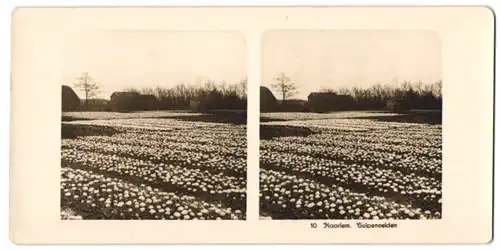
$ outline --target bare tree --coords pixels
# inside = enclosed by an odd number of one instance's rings
[[[432,85],[434,95],[438,97],[442,97],[442,80],[438,80],[440,81],[437,81],[433,84]]]
[[[290,78],[285,75],[285,73],[282,73],[277,77],[274,79],[278,82],[272,84],[272,88],[273,88],[281,93],[283,102],[288,99],[292,97],[295,93],[296,89],[297,89],[294,82],[292,82]]]
[[[153,88],[149,87],[145,87],[143,88],[139,91],[141,94],[148,95],[155,95],[155,90]]]
[[[344,87],[340,88],[339,88],[337,92],[339,95],[350,95],[351,93],[349,89]]]
[[[92,97],[96,97],[99,92],[99,85],[91,78],[87,72],[84,72],[80,77],[76,79],[77,81],[73,84],[75,88],[79,89],[85,93],[85,102],[86,106],[88,104],[88,100],[92,98]]]
[[[229,86],[227,83],[228,82],[223,81],[217,85],[216,84],[216,88],[225,96],[228,95],[230,91]]]
[[[126,87],[128,88],[124,88],[123,91],[126,92],[135,92],[139,93],[141,90],[137,88],[133,87]]]
[[[323,87],[318,91],[322,92],[331,93],[335,93],[338,92],[334,89],[329,87]]]
[[[239,96],[242,98],[246,98],[247,92],[247,87],[248,83],[247,79],[244,79],[240,81],[238,85],[239,85]]]
[[[160,86],[156,86],[154,90],[155,91],[155,95],[159,100],[163,100],[167,99],[167,98],[169,94],[169,93],[168,89],[164,88]]]
[[[217,88],[216,82],[214,80],[208,79],[207,79],[204,84],[204,86],[205,90],[209,91],[216,90]]]

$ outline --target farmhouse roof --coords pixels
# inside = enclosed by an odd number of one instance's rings
[[[265,98],[266,99],[274,100],[275,102],[276,98],[273,94],[269,89],[270,88],[268,88],[264,86],[260,86],[260,91],[261,99]]]
[[[73,99],[75,97],[78,98],[77,94],[75,92],[71,87],[66,85],[62,85],[62,94],[64,95],[68,95],[72,96]]]
[[[308,97],[308,98],[313,97],[349,97],[349,95],[340,95],[334,92],[311,92]]]
[[[332,92],[312,92],[308,95],[311,96],[336,96],[339,94]]]
[[[62,109],[65,110],[76,110],[80,105],[80,100],[78,96],[71,87],[70,87],[66,85],[62,85]]]
[[[130,97],[137,96],[140,94],[137,92],[130,91],[128,92],[113,92],[111,96],[111,97],[115,96],[113,97]]]

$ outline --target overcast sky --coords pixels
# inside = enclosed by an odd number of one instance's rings
[[[77,77],[86,72],[100,84],[101,90],[99,97],[108,99],[114,91],[119,91],[129,87],[139,88],[160,86],[167,87],[183,82],[189,84],[195,83],[199,80],[211,79],[219,82],[224,80],[228,83],[236,83],[246,78],[247,63],[245,38],[240,33],[224,32],[196,32],[142,31],[107,31],[103,32],[86,32],[78,33],[70,38],[67,45],[66,61],[63,84],[71,86]],[[80,98],[84,98],[84,93],[75,89]]]
[[[360,31],[347,30],[341,31],[272,31],[265,33],[262,42],[262,85],[270,87],[274,79],[280,72],[284,72],[297,84],[298,92],[295,98],[306,99],[308,94],[319,90],[324,87],[333,88],[357,86],[362,87],[370,86],[379,82],[383,84],[393,84],[400,83],[406,80],[412,81],[433,82],[441,79],[441,49],[439,35],[429,31]],[[277,98],[282,99],[276,90],[271,89]]]

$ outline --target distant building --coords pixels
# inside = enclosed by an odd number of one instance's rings
[[[339,95],[335,93],[331,92],[311,92],[308,97],[308,101],[307,105],[312,111],[321,112],[333,111],[348,110],[353,108],[354,100],[350,95]]]
[[[158,104],[155,95],[142,95],[136,92],[114,92],[109,99],[111,99],[110,104],[112,110],[116,112],[125,111],[139,111],[152,110],[157,109]]]
[[[277,102],[277,100],[270,90],[266,87],[262,86],[260,88],[260,110],[263,111],[270,111],[276,108]]]
[[[72,111],[80,109],[80,99],[71,87],[64,85],[62,87],[62,111]]]
[[[157,98],[153,95],[139,95],[137,98],[137,105],[138,110],[155,110],[159,109],[159,104]]]
[[[90,99],[86,102],[85,100],[81,100],[81,104],[87,112],[88,111],[111,111],[110,102],[109,100],[105,99],[101,99],[95,98],[97,99]]]
[[[136,99],[140,94],[136,92],[114,92],[110,97],[110,103],[112,110],[117,112],[120,111],[130,111],[135,110],[135,105],[134,103]]]
[[[284,103],[284,104],[288,105],[297,106],[303,106],[307,104],[307,101],[306,100],[298,99],[287,99]],[[279,100],[280,104],[283,104],[283,102],[282,100]]]
[[[296,99],[288,99],[285,101],[281,100],[277,100],[278,108],[279,111],[292,112],[300,112],[307,111],[307,102],[306,100]]]

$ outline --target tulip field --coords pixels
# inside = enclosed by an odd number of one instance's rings
[[[398,116],[389,113],[349,112],[339,112],[330,114],[290,113],[266,113],[261,115],[270,121],[261,123],[261,129],[283,131],[282,128],[307,129],[307,133],[303,135],[296,132],[288,136],[282,133],[278,136],[262,139],[260,145],[260,208],[261,218],[276,219],[440,219],[442,214],[442,128],[440,124],[411,123],[407,122],[387,122],[374,119],[381,116]]]
[[[63,122],[64,129],[87,131],[92,128],[93,133],[86,135],[81,133],[75,137],[62,139],[61,152],[61,219],[111,219],[182,220],[245,220],[246,213],[246,126],[225,123],[199,122],[188,121],[176,118],[182,116],[196,116],[192,113],[175,113],[175,119],[168,118],[168,111],[161,114],[133,113],[119,115],[111,113],[108,117],[104,112],[97,115],[80,111],[73,121]]]

